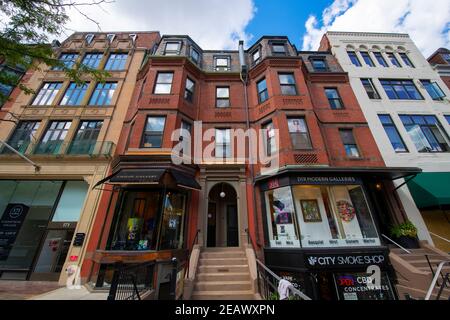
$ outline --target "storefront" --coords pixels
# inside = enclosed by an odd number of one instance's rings
[[[382,300],[395,298],[392,281],[394,275],[388,259],[388,248],[383,245],[381,234],[385,228],[379,226],[386,223],[382,217],[399,213],[389,212],[393,206],[378,203],[374,204],[381,196],[372,191],[383,182],[389,183],[393,180],[410,175],[415,169],[399,171],[394,169],[374,170],[333,171],[328,169],[302,172],[298,171],[285,171],[275,177],[259,179],[259,187],[263,201],[263,222],[266,242],[265,255],[265,262],[267,266],[287,279],[291,279],[297,286],[316,299],[331,300],[364,300],[371,299]],[[376,266],[380,272],[379,282],[375,286],[370,286],[372,272],[367,271],[370,266]]]
[[[193,173],[176,169],[170,166],[169,167],[121,168],[105,179],[99,182],[96,187],[106,183],[114,185],[113,193],[117,193],[115,204],[110,202],[111,212],[113,217],[110,229],[103,232],[109,232],[105,247],[96,251],[94,260],[101,265],[96,281],[96,287],[108,287],[111,282],[115,263],[120,261],[132,264],[137,264],[149,261],[169,261],[175,256],[178,260],[178,269],[182,274],[185,268],[187,253],[188,218],[192,210],[191,205],[192,193],[201,188],[196,181]],[[172,270],[172,265],[168,263],[159,266],[152,271],[155,285],[161,299],[168,294],[170,284],[168,280]]]
[[[14,180],[1,180],[0,185],[0,213],[2,214],[0,222],[0,279],[39,280],[58,280],[74,237],[75,230],[83,208],[88,188],[86,181],[62,181]]]

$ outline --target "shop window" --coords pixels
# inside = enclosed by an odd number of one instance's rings
[[[43,106],[51,105],[55,99],[58,93],[62,86],[62,82],[45,82],[34,99],[32,103],[32,105],[36,105]]]
[[[355,158],[359,158],[360,154],[352,129],[340,129],[339,131],[345,150],[347,157]]]
[[[79,220],[82,210],[87,192],[88,192],[89,186],[86,182],[82,181],[67,181],[59,201],[54,215],[52,219],[53,222],[76,222]]]
[[[60,105],[66,105],[77,106],[81,105],[89,85],[89,82],[79,85],[74,82],[71,82],[65,93],[61,102]]]
[[[431,115],[421,116],[423,115],[400,115],[400,118],[411,139],[420,153],[433,152],[450,152],[450,147],[449,143],[450,139],[442,126],[435,116]]]
[[[379,115],[379,118],[388,137],[394,150],[399,153],[402,152],[408,152],[408,150],[405,145],[390,115]]]
[[[370,99],[380,99],[379,93],[375,87],[373,82],[372,79],[361,79],[362,83],[367,94]]]
[[[111,250],[127,250],[131,251],[140,250],[155,250],[156,246],[156,242],[158,213],[161,207],[161,199],[162,195],[160,191],[148,191],[144,192],[126,191],[123,194],[123,204],[120,208],[118,214],[118,221],[113,234],[111,245]]]
[[[162,144],[165,124],[165,117],[159,117],[149,116],[146,123],[145,130],[143,136],[143,141],[142,148],[161,148]]]
[[[177,192],[167,192],[164,199],[164,203],[162,221],[159,250],[181,249],[183,247],[184,229],[186,199],[185,195]]]
[[[289,118],[288,123],[289,131],[293,148],[298,150],[305,149],[311,149],[312,147],[308,130],[305,119],[303,118]]]
[[[344,105],[340,96],[337,88],[325,88],[325,93],[329,102],[331,109],[336,110],[343,109],[344,107]]]
[[[308,248],[325,247],[368,246],[381,245],[372,217],[363,188],[359,185],[297,185],[290,187],[285,187],[269,191],[265,194],[269,236],[271,247],[303,247]]]
[[[51,121],[44,135],[40,141],[34,153],[37,154],[51,154],[55,155],[60,153],[61,148],[69,129],[71,125],[71,121]]]
[[[279,73],[278,76],[282,95],[297,95],[296,83],[295,81],[294,74],[292,73]]]
[[[388,67],[388,65],[386,61],[381,52],[374,52],[374,55],[379,64],[383,67]]]
[[[36,140],[36,133],[40,125],[40,121],[21,121],[17,126],[13,134],[8,141],[8,144],[16,150],[22,153],[26,151],[28,147],[31,142]],[[5,147],[2,148],[2,153],[11,153],[12,151]]]
[[[266,192],[266,204],[267,220],[269,239],[271,247],[300,247],[300,239],[298,233],[298,225],[296,216],[290,187],[285,187]]]

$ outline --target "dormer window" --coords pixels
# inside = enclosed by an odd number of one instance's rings
[[[218,71],[229,71],[230,69],[230,57],[216,57],[214,58],[215,62],[215,70]]]
[[[195,48],[191,47],[190,56],[194,63],[198,64],[199,63],[200,55],[199,53]]]
[[[325,58],[320,58],[316,57],[311,59],[311,62],[315,72],[324,72],[328,71],[328,67]]]
[[[87,45],[90,45],[92,42],[94,38],[94,34],[87,34],[85,37],[85,41]]]
[[[165,48],[164,55],[178,55],[180,54],[181,42],[166,42]]]
[[[113,42],[115,38],[115,34],[107,34],[107,39],[109,43],[112,43]]]
[[[286,46],[284,42],[275,42],[271,43],[272,50],[272,54],[275,55],[279,55],[283,56],[286,55],[287,51],[286,50]]]
[[[130,34],[129,36],[131,39],[133,43],[135,43],[137,38],[137,34]]]
[[[261,54],[260,49],[258,49],[252,53],[252,63],[255,64],[259,63],[261,59]]]

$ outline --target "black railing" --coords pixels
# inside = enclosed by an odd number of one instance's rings
[[[444,288],[448,288],[447,283],[449,283],[450,285],[450,273],[446,273],[445,277],[444,275],[443,278],[443,282],[439,289],[436,299],[436,300],[440,300],[440,298],[444,289]],[[450,295],[448,298],[449,302],[450,300]]]
[[[278,276],[260,261],[256,259],[257,267],[257,281],[259,293],[263,300],[280,300],[280,297],[278,291],[279,284],[282,279]],[[286,300],[310,300],[312,299],[299,290],[295,288],[293,284],[290,284],[288,288],[288,296]]]
[[[156,264],[155,260],[147,263],[127,265],[120,262],[116,263],[110,290],[107,300],[141,300],[151,293],[153,289],[153,277]]]
[[[195,236],[191,246],[189,249],[187,260],[186,264],[187,264],[186,270],[186,274],[185,277],[187,278],[189,277],[190,259],[193,249],[196,244],[198,244],[198,238],[199,234],[201,231],[202,230],[198,229]]]

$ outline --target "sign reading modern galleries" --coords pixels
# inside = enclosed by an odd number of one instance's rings
[[[308,268],[313,269],[333,269],[356,268],[363,268],[369,266],[374,265],[382,267],[386,266],[387,262],[387,258],[384,252],[375,252],[373,253],[363,253],[341,254],[332,253],[314,254],[305,254],[305,264]]]
[[[16,239],[25,218],[30,208],[24,204],[12,203],[8,204],[4,212],[0,221],[0,261],[7,260],[12,247]]]

